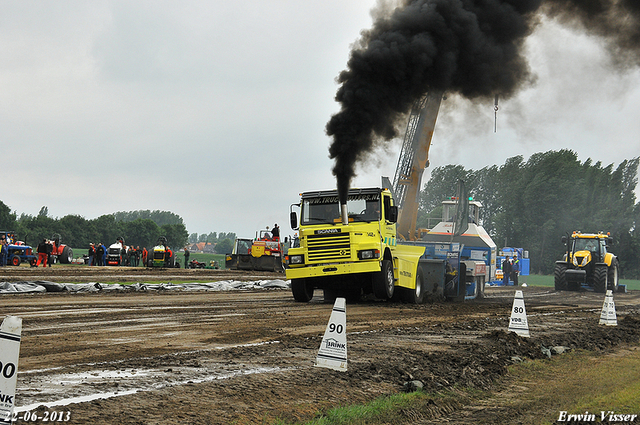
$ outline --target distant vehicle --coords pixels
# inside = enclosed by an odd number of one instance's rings
[[[149,257],[145,266],[150,267],[180,268],[180,264],[175,261],[175,254],[170,248],[167,243],[166,237],[162,236],[158,240],[156,244],[151,251]]]
[[[108,247],[107,254],[107,265],[114,266],[122,266],[127,265],[127,258],[126,254],[127,250],[127,246],[126,246],[123,238],[119,237],[116,242]]]
[[[283,258],[282,253],[284,249],[279,237],[273,237],[271,233],[267,230],[260,230],[257,234],[255,239],[238,238],[235,240],[232,253],[226,255],[226,269],[267,271],[280,272],[284,271]]]
[[[575,231],[569,236],[563,236],[562,241],[566,246],[566,251],[561,261],[557,261],[554,271],[555,290],[579,290],[583,285],[592,289],[596,292],[605,293],[607,289],[616,292],[619,288],[619,265],[617,257],[607,250],[612,240],[609,234],[597,233],[583,233]]]
[[[206,263],[202,262],[198,262],[200,261],[193,259],[195,260],[192,260],[188,263],[186,264],[185,268],[196,269],[202,269],[206,268]]]
[[[27,245],[22,241],[18,241],[15,232],[5,231],[0,231],[0,239],[5,238],[8,243],[8,248],[7,265],[18,266],[23,262],[28,262],[31,266],[35,266],[37,262],[37,257],[33,254],[33,250],[31,246]]]
[[[71,264],[73,260],[73,250],[68,246],[62,243],[62,240],[60,234],[54,234],[51,239],[52,245],[52,251],[53,261],[58,261],[62,264]]]

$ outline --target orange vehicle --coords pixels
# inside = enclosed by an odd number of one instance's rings
[[[282,255],[283,247],[279,237],[273,237],[271,233],[267,230],[260,230],[254,239],[236,239],[232,253],[226,255],[226,267],[230,269],[269,271],[281,272],[284,270],[282,260]]]

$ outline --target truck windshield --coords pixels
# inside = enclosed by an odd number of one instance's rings
[[[341,222],[341,214],[339,204],[336,197],[326,197],[322,198],[312,198],[303,200],[301,210],[301,225],[326,224],[336,224]],[[362,195],[350,196],[347,203],[349,222],[361,222],[376,221],[380,220],[380,199],[378,195]]]

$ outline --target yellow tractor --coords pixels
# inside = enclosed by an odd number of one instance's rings
[[[617,257],[607,250],[612,240],[608,233],[583,233],[575,231],[569,236],[563,236],[562,240],[567,248],[562,261],[557,261],[554,272],[555,289],[576,291],[585,286],[590,288],[597,292],[604,293],[608,288],[614,292],[618,291],[619,275],[619,265]]]

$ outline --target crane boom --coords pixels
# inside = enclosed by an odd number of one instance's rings
[[[416,240],[416,228],[419,194],[423,172],[428,165],[429,151],[439,109],[443,95],[442,91],[432,90],[414,103],[410,115],[393,182],[393,192],[399,211],[397,226],[398,237],[408,240]]]

